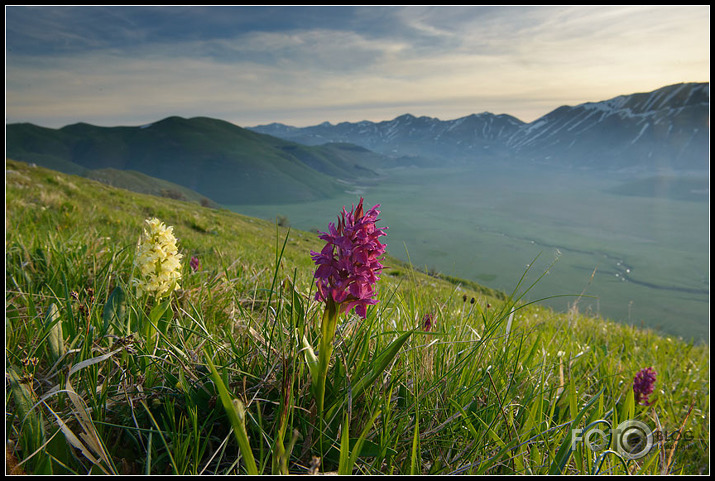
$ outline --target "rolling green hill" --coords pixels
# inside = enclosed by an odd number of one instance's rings
[[[309,147],[246,130],[225,121],[201,117],[189,119],[171,117],[142,127],[101,127],[80,123],[57,129],[50,129],[29,124],[11,124],[6,127],[7,157],[44,166],[72,174],[83,174],[85,170],[108,169],[131,170],[180,185],[222,204],[242,204],[296,202],[330,197],[344,190],[355,178],[376,178],[373,168],[380,165],[385,158],[358,147],[342,144]]]
[[[216,206],[215,202],[200,194],[190,189],[168,181],[149,176],[140,172],[129,170],[122,170],[111,168],[105,168],[101,169],[85,169],[82,175],[89,179],[101,182],[105,184],[139,193],[152,195],[199,203],[204,206]]]

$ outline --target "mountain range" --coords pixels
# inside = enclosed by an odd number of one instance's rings
[[[331,197],[352,188],[356,181],[379,178],[383,169],[408,165],[439,167],[452,163],[482,168],[497,164],[522,168],[530,166],[576,170],[593,169],[654,173],[661,171],[709,171],[709,83],[687,83],[668,86],[648,93],[625,95],[601,102],[561,107],[528,124],[510,115],[483,113],[448,121],[405,114],[390,121],[329,124],[298,128],[277,123],[245,129],[226,121],[203,117],[190,118],[172,117],[137,127],[100,127],[78,122],[55,130],[26,123],[6,124],[6,158],[37,164],[71,174],[82,175],[147,193],[168,192],[178,198],[207,198],[223,205],[299,202]]]
[[[355,178],[375,178],[378,174],[372,169],[392,161],[361,147],[336,143],[320,146],[307,146],[250,131],[225,121],[202,117],[192,118],[170,117],[154,123],[137,127],[99,127],[80,122],[56,130],[25,123],[6,125],[6,157],[51,168],[67,173],[102,179],[115,178],[110,184],[127,183],[127,175],[122,176],[122,182],[116,181],[117,173],[133,172],[132,178],[155,178],[192,190],[220,204],[254,204],[304,201],[330,197],[345,190]]]
[[[499,162],[517,165],[530,164],[572,169],[605,168],[611,170],[684,170],[707,171],[709,167],[709,83],[682,83],[664,87],[651,92],[618,96],[609,100],[560,107],[529,124],[507,114],[496,115],[488,112],[445,121],[436,118],[406,114],[389,121],[330,124],[326,122],[318,125],[299,128],[276,123],[249,128],[255,131],[309,145],[315,145],[327,142],[350,142],[386,155],[405,155],[442,161],[457,161],[481,164]]]

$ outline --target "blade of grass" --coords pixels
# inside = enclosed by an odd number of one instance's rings
[[[248,475],[257,475],[258,471],[248,438],[245,426],[245,409],[242,402],[237,399],[232,399],[221,377],[207,352],[205,358],[211,372],[211,377],[216,386],[223,406],[228,416],[238,442],[241,453],[243,457]]]
[[[549,474],[562,474],[567,462],[571,455],[573,450],[572,441],[572,436],[569,434],[565,435],[561,445],[554,458],[549,469]],[[589,408],[599,399],[600,395],[604,388],[602,388],[597,394],[592,397],[575,417],[570,424],[572,429],[576,427],[581,419]]]

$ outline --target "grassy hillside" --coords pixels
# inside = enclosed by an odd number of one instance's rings
[[[155,123],[139,127],[101,127],[80,123],[57,129],[50,129],[28,124],[11,124],[6,127],[7,156],[14,159],[29,162],[71,174],[81,174],[83,169],[106,169],[131,170],[181,185],[222,204],[246,204],[272,202],[295,202],[329,197],[345,189],[344,183],[339,182],[361,177],[376,177],[373,167],[386,159],[362,149],[345,146],[308,147],[249,131],[228,122],[202,117],[189,119],[170,117]]]
[[[105,184],[139,193],[172,198],[175,199],[198,203],[204,206],[216,206],[216,204],[206,197],[192,190],[174,183],[146,175],[136,171],[128,170],[121,170],[110,168],[94,169],[85,171],[83,176],[89,179],[101,182]]]
[[[318,345],[323,304],[315,301],[311,252],[324,244],[313,234],[285,229],[264,221],[180,201],[132,193],[79,177],[8,160],[6,166],[6,420],[8,472],[45,473],[216,474],[332,472],[370,474],[478,474],[709,473],[709,349],[574,313],[562,314],[518,300],[527,287],[514,280],[515,294],[504,295],[458,280],[424,275],[388,257],[377,290],[378,305],[371,307],[364,321],[352,314],[340,317],[328,377],[325,415],[316,414],[307,346]],[[145,219],[156,216],[172,228],[183,257],[181,286],[166,299],[138,298],[131,284],[136,247]],[[619,426],[629,419],[639,421],[658,434],[639,458],[629,460],[623,450],[584,446],[581,438]],[[632,385],[635,372],[652,365],[658,375],[650,406],[635,403]],[[193,256],[201,263],[195,271],[188,263]]]

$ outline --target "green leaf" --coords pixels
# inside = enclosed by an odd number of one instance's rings
[[[498,445],[502,448],[506,447],[507,445],[492,428],[490,424],[487,423],[478,416],[474,415],[475,418],[481,422],[484,427],[487,431],[487,433],[492,440]]]
[[[339,475],[346,475],[351,474],[352,466],[350,463],[349,428],[349,420],[347,411],[346,411],[343,422],[341,436],[338,472]]]
[[[34,409],[36,398],[33,392],[22,379],[18,373],[12,367],[8,367],[6,373],[10,383],[10,391],[15,401],[15,411],[19,420],[22,424],[21,438],[24,454],[29,455],[33,453],[42,446],[45,441],[45,432],[42,417],[38,410]],[[43,473],[52,466],[47,466],[45,455],[41,455],[33,460],[30,464],[32,473]]]
[[[397,455],[397,451],[389,447],[383,447],[376,443],[366,439],[356,438],[350,438],[350,448],[352,453],[357,457],[376,457],[383,454],[388,457]]]
[[[635,404],[634,393],[633,389],[628,388],[624,402],[621,407],[620,416],[622,421],[625,420],[630,420],[634,419],[635,413]]]
[[[415,419],[415,424],[413,440],[412,445],[410,467],[410,474],[414,475],[419,474],[421,461],[419,442],[419,418],[417,415]]]
[[[167,331],[167,327],[171,318],[166,316],[167,312],[170,312],[169,308],[170,306],[170,301],[171,300],[167,299],[161,302],[160,302],[153,306],[149,314],[149,319],[152,324],[163,334],[166,335]]]
[[[47,311],[45,318],[45,327],[49,329],[48,341],[52,357],[55,361],[64,355],[65,351],[64,341],[63,337],[62,320],[57,307],[55,303],[51,303]]]
[[[103,310],[103,326],[102,335],[106,335],[111,327],[117,330],[118,335],[125,336],[129,335],[130,329],[127,322],[126,309],[126,297],[122,288],[118,285],[112,292],[107,300]]]
[[[564,468],[573,451],[572,442],[571,430],[576,429],[581,419],[589,408],[598,400],[603,391],[603,387],[596,395],[592,397],[589,401],[576,416],[570,424],[571,431],[570,429],[565,436],[563,441],[553,460],[549,470],[549,474],[562,474]]]
[[[387,367],[397,354],[409,337],[415,331],[409,331],[404,333],[397,338],[374,359],[370,365],[367,372],[352,386],[352,395],[354,399],[361,394],[366,388],[374,382],[377,378]]]
[[[216,387],[223,406],[229,418],[231,424],[246,466],[247,473],[250,475],[257,475],[258,471],[248,438],[247,432],[245,426],[245,408],[243,404],[240,400],[232,398],[225,385],[219,373],[211,360],[210,356],[206,352],[205,357],[211,373],[211,377]]]
[[[366,438],[376,419],[380,413],[378,410],[371,418],[366,425],[358,438],[349,438],[349,422],[348,413],[346,412],[344,418],[341,436],[340,452],[338,474],[350,475],[358,457],[377,456],[382,452],[381,448],[377,444],[366,441]]]
[[[366,425],[360,435],[357,439],[350,439],[351,453],[349,462],[352,470],[352,467],[360,456],[368,456],[365,452],[364,445],[366,441],[366,438],[376,419],[380,413],[378,410],[372,417]],[[380,452],[379,445],[377,451]]]
[[[300,329],[305,321],[305,312],[301,298],[300,294],[296,292],[292,282],[289,281],[285,283],[287,287],[290,291],[291,299],[290,305],[292,314],[292,318],[294,321],[293,325]]]
[[[542,456],[538,448],[537,444],[530,444],[530,456],[532,468],[533,470],[542,465]],[[541,474],[539,470],[535,474]]]
[[[526,420],[521,431],[524,437],[529,436],[533,427],[534,427],[536,423],[536,419],[534,415],[534,412],[537,407],[536,402],[541,403],[541,398],[534,403],[531,404],[531,406],[525,406],[524,408],[526,411]]]
[[[573,376],[569,374],[568,395],[569,406],[570,412],[570,416],[573,420],[578,414],[577,390],[574,383]]]
[[[44,428],[40,417],[37,412],[33,409],[36,399],[34,394],[22,380],[18,373],[11,367],[8,368],[6,373],[10,382],[10,389],[16,404],[16,411],[20,420],[25,423],[27,430],[24,434],[34,441],[30,444],[38,448],[44,437]]]
[[[314,351],[310,345],[306,337],[304,335],[302,338],[302,347],[304,354],[309,370],[312,379],[317,379],[318,371],[318,359]]]

